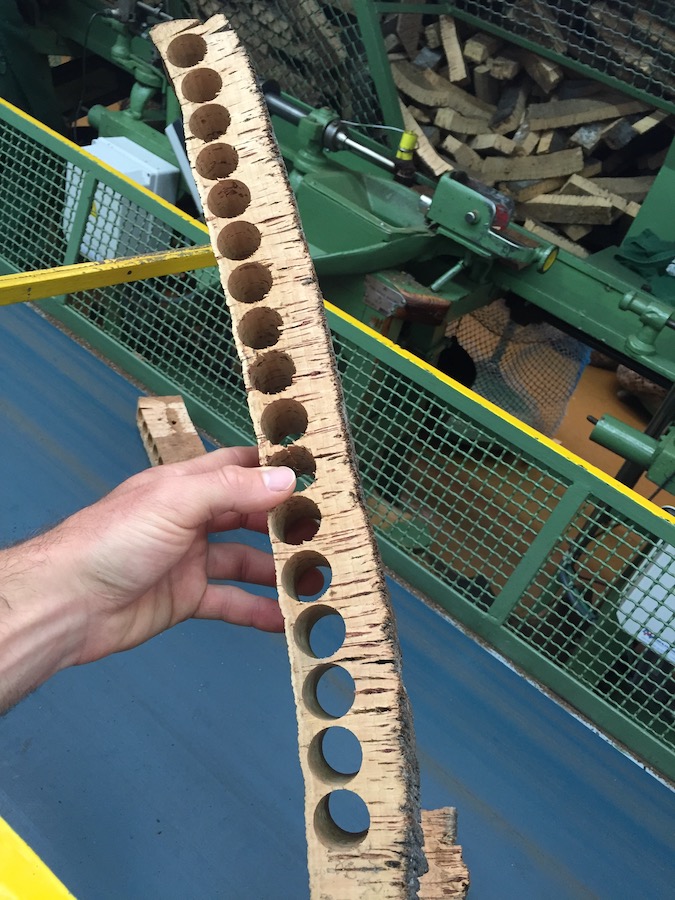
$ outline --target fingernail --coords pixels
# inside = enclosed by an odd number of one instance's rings
[[[294,484],[296,477],[294,471],[290,468],[283,466],[271,467],[262,470],[262,474],[265,485],[269,490],[278,492],[285,491]]]

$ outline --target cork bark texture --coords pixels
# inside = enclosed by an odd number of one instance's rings
[[[316,276],[264,103],[245,52],[224,17],[218,14],[206,22],[176,21],[156,26],[151,33],[174,85],[183,112],[188,155],[199,190],[232,321],[262,463],[294,467],[303,487],[269,517],[281,609],[284,615],[298,723],[300,761],[304,777],[310,889],[312,898],[409,898],[417,896],[420,876],[426,871],[419,811],[419,781],[410,708],[401,678],[401,662],[395,624],[374,539],[365,512],[331,344]],[[334,728],[345,729],[360,748],[361,764],[352,775],[336,771],[325,754],[325,736]],[[344,640],[330,656],[319,658],[312,649],[312,629],[326,616],[341,616],[345,626]],[[355,686],[346,712],[325,709],[321,681],[336,667]],[[343,827],[335,813],[344,790],[353,802],[365,804],[369,825],[358,833]],[[310,599],[302,594],[302,575],[317,567],[328,573],[322,596]]]
[[[137,426],[150,461],[154,465],[168,464],[193,458],[206,452],[201,440],[191,420],[181,395],[162,397],[140,397],[137,403]]]

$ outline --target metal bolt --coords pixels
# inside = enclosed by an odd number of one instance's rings
[[[468,224],[472,225],[476,224],[479,220],[479,212],[475,211],[470,211],[465,214],[465,220]]]

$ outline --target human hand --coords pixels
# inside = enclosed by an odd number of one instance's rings
[[[208,534],[242,527],[266,532],[268,511],[289,497],[296,483],[290,468],[258,468],[256,448],[236,448],[215,451],[190,461],[146,470],[124,482],[99,502],[76,513],[49,532],[0,554],[0,650],[4,638],[11,639],[5,661],[15,659],[14,699],[65,666],[89,662],[118,651],[128,649],[189,617],[216,619],[269,631],[281,631],[284,623],[276,601],[236,587],[209,583],[218,579],[272,586],[276,583],[272,556],[243,544],[208,542]],[[4,667],[0,661],[0,683]]]

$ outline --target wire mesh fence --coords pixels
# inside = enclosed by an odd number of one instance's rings
[[[675,546],[655,540],[648,532],[627,523],[600,501],[585,504],[557,543],[546,566],[532,580],[505,623],[507,629],[523,639],[594,692],[643,725],[649,731],[673,743],[675,715],[675,655],[670,638],[675,637]]]
[[[67,244],[67,234],[63,227],[64,197],[66,163],[28,136],[17,131],[0,143],[0,201],[3,210],[2,255],[8,264],[20,270],[57,265],[63,261]]]
[[[374,0],[335,0],[329,4],[311,0],[259,0],[244,7],[226,0],[185,0],[188,13],[203,18],[221,11],[228,17],[242,39],[261,78],[277,80],[284,91],[313,106],[327,106],[346,119],[374,124],[382,121],[381,102],[373,78],[375,70],[386,63],[386,52],[381,48],[376,60],[371,51],[374,28],[381,32],[377,39],[402,32],[414,21],[418,30],[438,21],[439,15],[451,15],[482,31],[494,31],[592,77],[608,78],[617,86],[639,91],[647,102],[673,107],[675,100],[675,76],[672,70],[672,56],[675,51],[675,7],[666,0],[654,0],[639,4],[616,0],[460,0],[456,2],[416,3],[402,2],[378,2]]]
[[[672,101],[675,96],[675,78],[672,71],[672,55],[675,48],[675,8],[666,0],[654,0],[639,4],[616,0],[517,0],[508,3],[501,0],[461,0],[457,3],[445,4],[448,13],[477,20],[486,29],[493,27],[505,30],[516,40],[525,40],[534,45],[538,51],[581,66],[592,75],[609,75],[626,85],[637,88],[653,101]]]
[[[277,81],[282,90],[315,107],[328,107],[345,119],[372,122],[380,121],[379,105],[372,81],[368,75],[368,62],[362,34],[352,4],[348,2],[324,3],[312,0],[256,0],[251,4],[242,5],[224,0],[187,0],[186,5],[192,15],[202,18],[221,12],[225,14],[244,43],[260,79]]]
[[[330,322],[368,508],[387,562],[407,581],[430,596],[514,661],[667,775],[675,778],[675,719],[672,696],[675,661],[675,527],[668,518],[490,409],[470,392],[433,373],[337,311],[330,312]],[[253,440],[224,297],[215,270],[209,269],[75,294],[47,302],[48,311],[152,390],[183,394],[196,419],[224,442]],[[3,168],[0,182],[9,224],[0,235],[0,260],[5,273],[94,257],[132,242],[135,253],[156,249],[159,240],[174,248],[206,240],[203,228],[153,199],[3,106],[0,127],[0,156],[10,161],[20,146],[31,152],[32,184],[23,190],[23,167]]]

